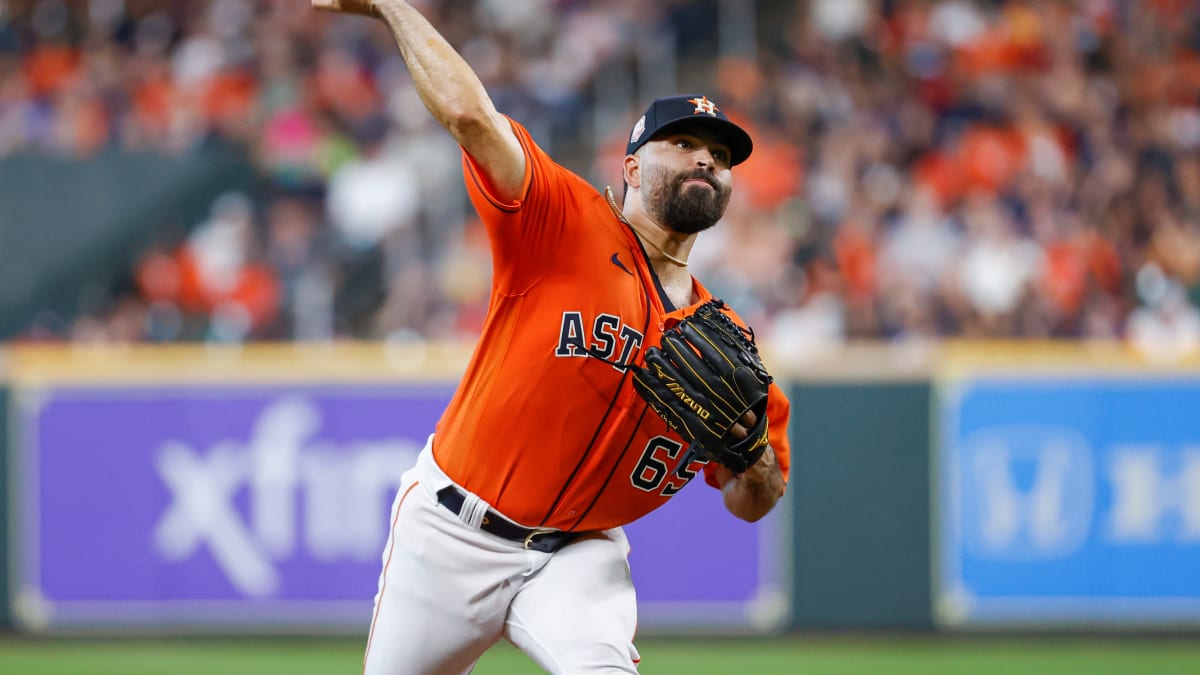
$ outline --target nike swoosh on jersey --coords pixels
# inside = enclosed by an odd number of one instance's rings
[[[632,272],[627,268],[624,265],[618,258],[619,252],[614,252],[611,258],[611,262],[618,267],[631,276],[634,276]]]

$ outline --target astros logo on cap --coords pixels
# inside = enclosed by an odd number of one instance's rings
[[[688,102],[695,104],[694,114],[699,114],[704,113],[715,117],[716,113],[719,109],[714,103],[708,100],[706,96],[702,96],[699,98],[688,99]]]

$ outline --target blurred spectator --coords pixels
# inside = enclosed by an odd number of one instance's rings
[[[418,210],[417,176],[408,164],[398,160],[387,150],[387,125],[382,118],[363,120],[354,134],[362,154],[340,165],[330,176],[326,204],[338,252],[341,288],[337,302],[353,334],[375,337],[371,325],[374,314],[391,290],[406,295],[404,305],[420,304],[426,296],[418,276],[392,289],[391,280],[414,276],[413,269],[423,264],[424,252],[412,222]]]
[[[1128,335],[1133,345],[1152,358],[1169,361],[1195,351],[1200,345],[1200,312],[1187,302],[1184,291],[1181,286],[1167,277],[1157,265],[1149,264],[1139,271],[1137,278],[1138,291],[1145,305],[1133,310],[1128,319]]]
[[[335,335],[335,314],[333,304],[335,281],[335,264],[328,254],[330,248],[323,231],[319,208],[314,199],[301,195],[284,193],[268,203],[266,215],[267,242],[266,259],[279,276],[281,290],[279,327],[275,335],[302,341],[330,340]]]
[[[246,196],[238,193],[227,193],[214,202],[211,217],[194,230],[185,242],[173,251],[154,253],[143,260],[137,274],[140,290],[148,302],[155,304],[171,303],[183,316],[200,320],[203,338],[219,342],[239,342],[252,338],[270,337],[268,331],[277,317],[280,292],[276,268],[265,263],[260,257],[251,202]]]

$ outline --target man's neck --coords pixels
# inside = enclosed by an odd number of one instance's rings
[[[680,294],[690,300],[682,304],[690,304],[691,288],[691,276],[688,266],[688,259],[696,235],[684,235],[673,231],[658,223],[636,202],[631,201],[626,203],[623,210],[619,211],[610,188],[606,194],[616,216],[632,230],[640,240],[654,270],[664,288],[669,284]]]
[[[621,218],[630,226],[643,242],[651,258],[661,258],[665,261],[685,268],[696,235],[684,235],[662,226],[643,211],[627,208]]]

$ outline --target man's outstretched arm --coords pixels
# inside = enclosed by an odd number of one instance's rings
[[[467,63],[437,31],[420,12],[402,0],[311,0],[313,8],[380,18],[387,23],[423,102],[434,117],[448,131],[483,170],[490,182],[496,197],[508,201],[519,199],[526,159],[521,146],[507,119],[498,112],[480,80]]]

